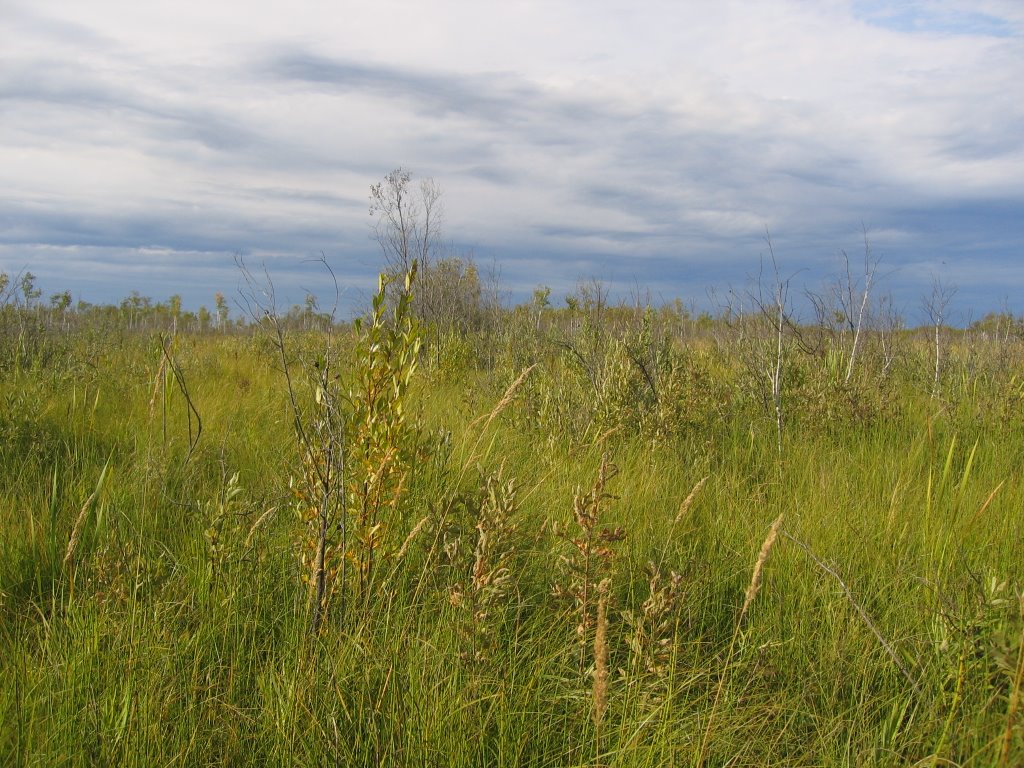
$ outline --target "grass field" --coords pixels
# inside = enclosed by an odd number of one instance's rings
[[[7,306],[0,399],[0,765],[797,766],[1010,766],[1024,764],[1019,698],[1024,674],[1023,570],[1024,344],[1017,336],[943,329],[939,376],[934,376],[934,340],[926,333],[867,334],[849,378],[850,335],[834,332],[812,347],[788,332],[779,338],[720,320],[698,323],[664,311],[508,311],[482,331],[420,326],[384,299],[359,327],[306,331],[269,320],[237,331],[158,335],[117,324],[60,323]]]

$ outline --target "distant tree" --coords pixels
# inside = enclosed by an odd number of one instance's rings
[[[182,314],[182,299],[180,295],[175,294],[168,299],[170,313],[174,322],[176,327],[178,321]]]
[[[222,331],[225,330],[228,320],[229,312],[225,297],[221,292],[216,292],[214,296],[215,300],[216,313],[217,317],[218,329]]]
[[[948,308],[957,290],[955,286],[946,284],[937,276],[933,274],[931,294],[922,297],[922,307],[934,332],[934,361],[932,397],[936,397],[939,392],[943,359],[942,358],[942,332],[947,319]]]
[[[137,328],[149,313],[152,303],[151,299],[140,294],[137,290],[133,290],[120,304],[120,310],[127,317],[129,329]]]
[[[550,300],[551,288],[545,285],[541,285],[534,289],[532,297],[532,308],[535,314],[536,329],[540,331],[542,313],[551,306]],[[571,312],[576,304],[574,297],[567,297],[566,300]]]
[[[999,342],[1006,343],[1012,335],[1018,335],[1021,330],[1022,319],[1016,318],[1008,309],[1000,312],[989,312],[980,319],[973,322],[969,327],[971,331],[981,333]]]
[[[415,184],[410,170],[398,167],[371,188],[369,213],[374,219],[374,233],[382,254],[389,287],[388,301],[394,304],[400,294],[404,293],[405,277],[416,264],[417,276],[410,307],[415,319],[442,330],[479,330],[486,318],[492,317],[497,296],[489,297],[487,307],[479,272],[471,255],[441,257],[443,212],[441,188],[429,177]]]
[[[42,295],[42,290],[35,286],[36,276],[30,272],[25,272],[22,276],[20,282],[20,287],[26,308],[30,306]]]
[[[435,261],[418,271],[412,306],[416,318],[441,330],[478,331],[482,326],[486,315],[483,298],[483,291],[478,270],[472,258],[447,257]]]
[[[395,280],[391,283],[400,289],[404,282],[404,277],[416,261],[420,273],[429,268],[435,251],[440,244],[442,211],[440,188],[430,177],[421,181],[417,188],[412,187],[412,172],[400,167],[392,171],[380,182],[371,187],[369,213],[375,219],[374,232],[383,255],[386,274]]]
[[[50,295],[51,316],[56,319],[62,324],[65,330],[69,329],[69,321],[67,315],[67,311],[71,305],[72,299],[70,291],[64,291]]]
[[[50,298],[50,304],[52,309],[59,313],[65,312],[71,305],[72,299],[70,291],[65,290],[63,292],[52,294]]]
[[[304,306],[302,314],[302,322],[304,330],[309,330],[315,325],[318,306],[317,297],[311,293],[307,293],[304,300]]]

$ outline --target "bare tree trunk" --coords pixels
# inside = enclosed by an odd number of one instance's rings
[[[947,308],[956,291],[956,287],[944,285],[939,278],[933,275],[931,296],[926,296],[923,300],[924,309],[934,329],[934,370],[932,392],[933,399],[938,396],[941,378],[941,331],[945,318]]]
[[[848,384],[852,376],[858,351],[864,323],[864,319],[875,272],[878,262],[877,258],[872,262],[870,243],[865,229],[864,236],[865,258],[865,267],[864,282],[851,350],[844,382]]]
[[[774,284],[774,302],[772,322],[776,345],[774,365],[770,374],[773,401],[775,412],[777,453],[780,460],[782,456],[783,432],[783,405],[782,401],[784,362],[784,331],[790,320],[786,315],[786,306],[788,298],[788,282],[781,279],[770,236],[766,237],[773,268]],[[766,312],[763,300],[759,299],[761,311]]]

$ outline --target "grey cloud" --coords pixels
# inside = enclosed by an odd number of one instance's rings
[[[86,67],[75,67],[56,59],[34,59],[27,61],[5,62],[0,75],[0,102],[6,103],[8,109],[16,109],[18,104],[44,104],[108,116],[118,116],[143,123],[142,127],[153,139],[164,142],[194,142],[219,152],[236,152],[264,143],[259,135],[212,108],[172,106],[166,98],[157,97],[127,85],[112,82]]]
[[[678,217],[679,205],[673,198],[653,185],[639,187],[635,183],[619,185],[601,184],[585,184],[578,192],[578,198],[585,206],[614,211],[630,211],[657,230],[671,225]]]
[[[941,138],[942,154],[946,157],[954,160],[971,161],[985,161],[994,160],[1021,153],[1024,148],[1024,117],[1015,124],[973,126],[968,130],[945,133]]]
[[[173,207],[144,214],[114,213],[92,214],[81,210],[73,211],[42,210],[8,201],[0,209],[0,243],[19,245],[89,246],[116,249],[143,247],[164,248],[185,252],[232,252],[259,249],[312,253],[341,244],[357,245],[360,241],[351,239],[340,229],[310,226],[289,227],[278,222],[271,223],[252,216],[231,215],[222,210],[195,212]]]
[[[818,115],[810,106],[757,102],[744,123],[709,125],[703,116],[653,102],[622,105],[579,90],[548,89],[509,72],[463,74],[320,56],[299,48],[262,48],[254,68],[209,74],[221,80],[200,94],[190,92],[187,78],[148,70],[148,81],[68,63],[68,58],[3,59],[0,65],[0,95],[5,113],[22,118],[18,126],[32,126],[38,107],[123,120],[132,149],[165,160],[200,179],[170,200],[154,200],[144,214],[127,211],[122,201],[60,199],[57,204],[28,205],[16,189],[0,202],[0,240],[7,255],[18,248],[51,255],[87,248],[83,275],[113,263],[133,279],[157,273],[162,281],[183,265],[191,270],[239,251],[287,262],[325,250],[358,279],[372,274],[379,260],[364,226],[350,226],[366,210],[361,194],[326,191],[335,170],[373,182],[398,161],[435,176],[442,186],[452,177],[493,185],[510,210],[536,190],[556,206],[508,237],[516,243],[481,243],[483,258],[496,255],[515,290],[528,290],[538,282],[570,286],[580,277],[609,275],[627,290],[634,277],[643,285],[648,274],[666,293],[702,296],[705,285],[742,281],[764,250],[764,229],[769,225],[784,264],[809,267],[807,281],[831,271],[839,248],[857,249],[859,224],[907,231],[906,242],[876,244],[893,267],[917,271],[923,252],[997,263],[996,251],[1022,253],[1024,212],[1019,201],[987,201],[977,209],[961,201],[942,208],[870,165],[865,147],[843,144],[814,125]],[[231,90],[236,84],[248,98],[302,93],[337,108],[337,97],[366,96],[394,111],[397,158],[385,159],[265,126],[238,111]],[[944,154],[958,160],[989,160],[1019,151],[1022,128],[1002,109],[988,122],[966,120],[931,136]],[[91,46],[86,28],[47,32]],[[301,268],[286,267],[289,281],[303,280]],[[50,120],[56,142],[66,138],[57,120]],[[93,144],[104,139],[99,132],[75,140]],[[302,176],[315,175],[318,185],[303,187]],[[469,222],[463,238],[478,238]]]
[[[414,106],[420,114],[435,117],[460,115],[503,130],[526,126],[538,126],[547,119],[585,122],[607,116],[595,105],[582,100],[552,98],[548,93],[518,77],[502,73],[467,75],[413,71],[405,68],[367,64],[350,60],[320,56],[304,51],[292,51],[273,56],[263,63],[262,70],[267,77],[292,82],[300,82],[318,90],[337,93],[362,92],[402,101]],[[552,146],[573,144],[574,138],[567,126],[539,132],[534,138],[540,143]]]
[[[114,50],[119,47],[117,41],[92,27],[58,18],[39,12],[34,4],[9,2],[4,7],[5,20],[14,34],[35,37],[42,37],[53,43],[64,44],[81,47],[88,46],[103,50]]]
[[[555,167],[571,175],[573,159],[607,155],[607,182],[596,184],[579,175],[579,187],[568,187],[570,197],[588,207],[596,206],[623,213],[648,227],[648,233],[626,230],[611,232],[579,226],[573,231],[563,225],[539,223],[532,231],[543,237],[557,234],[563,239],[604,239],[611,243],[635,243],[669,238],[672,232],[696,233],[696,225],[684,222],[694,201],[727,212],[739,207],[745,215],[750,212],[742,202],[756,185],[751,183],[751,173],[758,168],[759,146],[748,136],[679,127],[678,117],[656,108],[631,113],[571,99],[563,102],[526,84],[502,89],[508,78],[501,76],[496,87],[488,77],[446,78],[303,57],[300,68],[293,59],[279,71],[342,90],[366,88],[404,99],[445,102],[448,109],[479,118],[485,128],[503,140],[550,151],[550,136],[562,136],[565,145],[561,160],[551,157],[556,166],[512,169],[488,146],[478,153],[491,158],[489,180],[527,185],[538,182]],[[816,166],[819,183],[839,186],[819,162]],[[530,120],[504,119],[523,110],[530,112]],[[479,157],[474,151],[467,152],[463,142],[457,152]],[[762,142],[781,139],[767,135]]]
[[[510,186],[520,179],[521,175],[511,168],[503,167],[498,163],[491,165],[485,165],[475,164],[471,166],[461,168],[456,165],[452,170],[464,176],[481,180],[497,186]]]
[[[825,219],[840,220],[871,214],[859,207],[864,204],[863,189],[873,183],[857,159],[825,144],[803,140],[768,126],[745,132],[724,129],[718,133],[684,128],[669,129],[670,121],[652,117],[652,130],[634,127],[610,143],[616,183],[589,184],[580,191],[580,199],[587,205],[633,212],[655,232],[678,232],[682,238],[711,237],[705,225],[687,220],[709,211],[724,220],[731,218],[740,229],[733,236],[762,233],[769,222],[784,222],[786,227],[819,232]]]
[[[0,67],[0,104],[7,111],[44,126],[42,134],[64,142],[103,145],[116,141],[102,132],[104,122],[127,131],[130,144],[148,156],[167,159],[183,167],[196,169],[205,177],[240,168],[271,174],[283,169],[302,173],[353,172],[371,179],[381,175],[381,165],[371,159],[356,158],[298,141],[282,139],[232,113],[230,102],[210,104],[178,92],[175,84],[148,85],[145,89],[129,81],[113,80],[87,67],[75,67],[56,59],[39,58],[26,61],[9,61]],[[99,121],[94,135],[60,128],[63,121],[37,109],[41,106],[56,110],[58,115],[84,115]],[[196,146],[205,150],[201,157],[197,157]],[[320,199],[324,205],[333,202],[327,199]]]
[[[358,198],[351,196],[297,188],[269,187],[255,187],[245,191],[244,196],[255,199],[308,202],[339,210],[343,208],[365,210],[367,206],[366,198]]]
[[[599,226],[581,227],[543,225],[535,227],[535,231],[545,237],[571,241],[576,240],[602,240],[614,243],[627,243],[632,244],[651,240],[656,235],[652,233],[608,228]]]

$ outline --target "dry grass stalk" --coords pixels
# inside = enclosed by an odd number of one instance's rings
[[[579,654],[579,671],[582,678],[586,670],[587,656],[595,624],[595,612],[599,586],[607,578],[613,575],[614,544],[624,539],[626,534],[622,527],[610,528],[600,526],[604,514],[616,496],[607,491],[607,484],[619,471],[604,453],[595,482],[590,492],[576,491],[574,495],[574,515],[578,528],[576,537],[566,533],[558,533],[570,546],[568,553],[560,557],[568,579],[567,583],[553,585],[553,595],[573,601],[573,610],[579,620],[576,629]]]
[[[71,564],[90,510],[98,492],[97,488],[88,498],[77,517],[73,527],[71,535],[62,564],[65,569],[68,569]]]
[[[534,363],[523,370],[514,382],[508,387],[500,400],[492,410],[486,417],[480,416],[469,425],[471,429],[484,420],[483,432],[506,407],[511,403],[515,393],[532,371],[538,364]]]
[[[742,623],[749,609],[761,588],[764,567],[778,536],[785,514],[780,514],[773,523],[760,549],[749,586],[748,586],[738,623]]]
[[[608,637],[608,605],[610,580],[606,578],[598,586],[598,595],[597,616],[593,651],[594,655],[593,694],[593,709],[592,716],[599,738],[602,724],[608,707],[609,652]]]
[[[523,370],[512,384],[508,387],[500,400],[486,417],[482,416],[470,423],[469,429],[473,428],[483,421],[483,426],[479,433],[468,458],[464,463],[455,486],[459,485],[472,465],[481,458],[478,452],[488,428],[502,411],[511,403],[516,392],[526,379],[533,369],[537,367],[538,363],[534,363]]]
[[[780,514],[773,523],[760,549],[742,609],[731,639],[714,697],[702,739],[696,763],[697,766],[703,766],[720,701],[730,669],[737,639],[740,634],[743,621],[761,586],[764,566],[778,537],[785,514]]]
[[[253,523],[248,532],[244,542],[244,547],[248,548],[256,533],[277,509],[277,507],[275,506],[270,507]]]
[[[668,676],[675,645],[679,609],[684,597],[682,576],[672,571],[666,580],[659,567],[653,561],[647,564],[649,594],[639,611],[626,610],[621,615],[628,629],[626,637],[629,653],[627,682],[632,685],[648,685],[652,690]]]
[[[678,524],[686,514],[692,505],[697,496],[704,486],[709,478],[709,476],[706,476],[698,481],[689,494],[680,505],[678,512],[674,520],[674,524]]]
[[[406,555],[409,548],[414,540],[430,520],[429,515],[423,517],[412,529],[395,555],[395,560],[401,560]]]
[[[594,445],[597,446],[603,445],[606,440],[614,434],[622,430],[622,425],[618,425],[609,429],[599,436],[597,438],[594,442]]]
[[[515,519],[518,509],[515,480],[505,480],[500,470],[486,479],[476,527],[478,535],[471,567],[463,580],[452,588],[449,594],[450,603],[461,611],[462,621],[460,631],[467,646],[464,657],[476,662],[483,662],[497,646],[503,615],[515,586],[513,570],[513,541],[516,530]]]
[[[161,390],[164,380],[164,375],[166,370],[167,362],[166,356],[162,355],[160,364],[154,380],[154,385],[152,395],[149,404],[149,414],[151,419],[154,414],[155,406],[158,395]]]
[[[974,514],[965,528],[965,532],[971,529],[976,522],[990,505],[997,494],[1002,488],[1006,481],[1002,480],[991,492],[979,509]]]
[[[485,436],[488,428],[502,411],[511,403],[515,394],[538,363],[534,363],[524,369],[506,390],[500,400],[486,417],[482,416],[475,419],[469,425],[470,430],[482,422],[484,423],[470,452],[461,469],[453,487],[458,488],[472,465],[482,457],[478,452]],[[442,509],[436,531],[435,539],[427,554],[427,563],[429,564],[442,539],[444,528],[444,522],[455,501],[456,496],[454,493],[449,496]],[[419,591],[419,585],[415,593],[418,599]]]

